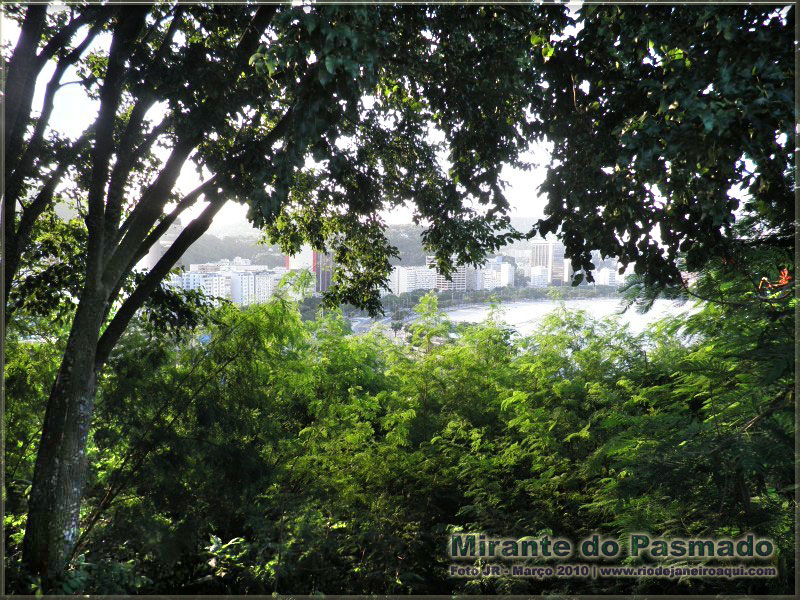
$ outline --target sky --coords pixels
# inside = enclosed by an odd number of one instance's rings
[[[537,164],[532,170],[524,171],[506,166],[502,172],[502,178],[508,183],[505,192],[511,207],[510,216],[515,217],[537,218],[542,216],[546,199],[537,195],[536,190],[544,179],[546,166],[550,161],[549,153],[543,145],[533,145],[523,158]],[[96,117],[99,103],[87,97],[79,85],[66,85],[57,92],[53,113],[50,121],[52,128],[72,138],[77,138]],[[246,218],[247,207],[234,202],[228,202],[216,217],[208,233],[220,236],[230,235],[257,234]],[[186,161],[176,188],[186,193],[201,183],[193,163]],[[412,223],[412,211],[408,206],[380,213],[388,225]],[[38,80],[33,104],[35,113],[41,106],[45,87],[54,69],[54,64],[50,63],[43,70]],[[2,25],[3,44],[15,44],[19,31],[15,23],[4,19]],[[185,225],[202,211],[207,203],[199,203],[183,213],[181,221]],[[89,51],[108,45],[110,38],[106,36],[99,36]],[[77,79],[75,70],[66,73],[62,81],[67,82]],[[161,108],[155,107],[148,116],[157,122]]]

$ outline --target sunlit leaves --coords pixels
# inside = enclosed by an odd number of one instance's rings
[[[284,297],[246,310],[224,307],[195,336],[177,346],[158,332],[135,326],[122,340],[101,383],[96,430],[90,447],[93,469],[87,506],[95,507],[116,481],[125,485],[87,542],[99,566],[126,560],[150,581],[146,591],[174,590],[177,582],[196,592],[379,592],[456,593],[471,589],[447,579],[442,542],[447,531],[492,531],[511,536],[549,531],[575,539],[596,530],[613,537],[644,530],[673,535],[735,535],[753,529],[778,541],[780,560],[790,574],[793,399],[790,394],[790,363],[776,360],[783,348],[782,323],[750,311],[736,316],[713,304],[692,315],[660,322],[638,336],[609,319],[598,321],[560,307],[527,339],[514,338],[496,314],[484,323],[455,330],[428,295],[417,307],[409,345],[398,345],[391,334],[350,335],[346,321],[336,311],[304,323],[295,305]],[[21,390],[23,371],[34,387],[55,371],[34,374],[25,366],[47,349],[21,341],[10,346],[11,388]],[[117,589],[120,580],[90,570],[81,590]],[[13,445],[7,449],[19,466],[15,479],[25,479],[32,468],[31,453]],[[33,432],[37,424],[20,418],[19,406],[11,412],[12,440]],[[586,591],[630,592],[630,580],[607,581]],[[757,589],[781,590],[789,575]],[[489,582],[486,591],[502,590],[509,581]],[[517,581],[519,593],[539,590]]]

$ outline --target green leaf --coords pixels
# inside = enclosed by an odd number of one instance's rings
[[[336,67],[337,61],[334,57],[329,55],[325,59],[325,66],[329,74],[333,74]]]

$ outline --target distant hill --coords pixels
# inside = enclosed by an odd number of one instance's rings
[[[426,253],[423,249],[421,235],[424,229],[422,226],[410,224],[408,225],[392,225],[387,228],[387,236],[389,243],[397,248],[400,254],[400,258],[394,258],[390,261],[392,265],[413,266],[418,266],[425,265],[425,261]]]
[[[417,266],[425,264],[426,253],[423,249],[421,235],[425,228],[415,225],[392,225],[387,228],[387,238],[392,245],[398,248],[401,258],[391,260],[392,265]],[[511,224],[517,231],[528,232],[539,219],[533,218],[511,218]],[[506,246],[507,249],[515,248],[519,249],[530,247],[530,241],[523,240]]]
[[[233,236],[219,237],[212,234],[206,233],[190,246],[181,259],[180,264],[188,268],[190,264],[197,263],[217,262],[222,259],[232,259],[238,257],[251,260],[253,264],[275,267],[285,265],[285,257],[277,247],[257,244],[258,238],[250,236]]]
[[[258,245],[257,238],[250,235],[230,235],[222,237],[207,232],[188,249],[181,260],[181,264],[188,268],[190,264],[197,263],[215,262],[224,259],[232,259],[238,256],[245,259],[250,259],[253,263],[270,267],[283,266],[285,262],[285,257],[276,246]],[[424,265],[426,254],[423,248],[421,235],[424,230],[422,226],[409,224],[407,225],[392,225],[387,228],[387,240],[399,250],[400,257],[391,259],[391,265],[416,266]],[[535,219],[512,219],[512,226],[521,231],[526,231],[535,223]],[[529,242],[519,242],[508,247],[524,247]]]
[[[259,232],[251,227],[242,226],[232,234],[206,233],[195,242],[184,254],[179,264],[187,268],[192,264],[212,262],[239,257],[251,260],[253,264],[275,267],[285,265],[285,257],[276,246],[262,245],[257,243],[260,238]],[[423,250],[421,237],[424,227],[412,224],[405,225],[389,225],[386,232],[389,242],[399,250],[400,257],[391,259],[391,265],[416,266],[425,265],[426,252]],[[512,226],[519,231],[528,231],[537,220],[533,218],[511,218]],[[77,216],[77,212],[60,203],[56,208],[57,213],[65,220]],[[524,247],[529,243],[523,241],[510,245],[509,248]]]

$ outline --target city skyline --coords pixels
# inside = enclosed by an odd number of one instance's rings
[[[569,285],[574,271],[569,260],[564,258],[564,245],[556,240],[533,242],[530,248],[513,250],[508,254],[498,253],[479,266],[461,265],[454,268],[449,279],[436,269],[436,256],[427,255],[425,265],[395,265],[389,275],[388,288],[380,290],[383,297],[389,294],[399,295],[420,290],[461,291],[491,290],[506,287],[544,287]],[[331,255],[318,252],[306,243],[295,255],[285,255],[285,267],[268,267],[240,257],[204,263],[192,263],[180,273],[170,276],[169,284],[187,290],[201,290],[217,304],[222,297],[242,306],[266,302],[275,295],[284,277],[293,272],[308,270],[314,275],[305,293],[319,296],[330,288],[335,265]],[[616,269],[616,259],[601,259],[599,255],[593,256],[595,285],[614,286],[623,282]],[[298,296],[298,292],[289,290],[290,295]]]

